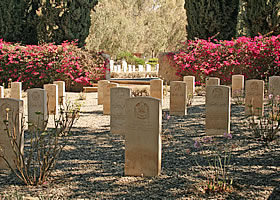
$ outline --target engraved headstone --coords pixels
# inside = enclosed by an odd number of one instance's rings
[[[28,122],[30,122],[37,127],[41,129],[39,130],[44,130],[46,126],[47,122],[46,122],[48,118],[47,113],[47,95],[46,90],[39,88],[35,88],[31,89],[28,89],[27,92],[28,112]],[[35,127],[33,126],[32,126],[30,127]]]
[[[20,82],[12,82],[11,85],[11,92],[10,97],[12,98],[21,100],[22,98],[22,83]]]
[[[184,76],[183,80],[187,85],[187,95],[191,95],[193,96],[195,92],[195,76]]]
[[[128,65],[128,72],[131,73],[132,71],[132,65]]]
[[[208,86],[206,89],[206,134],[209,135],[222,135],[225,133],[230,133],[230,87],[226,86]]]
[[[118,87],[118,84],[116,83],[104,83],[103,92],[103,115],[109,115],[110,113],[110,89],[113,88]]]
[[[2,86],[0,86],[0,98],[4,98],[4,87]]]
[[[57,102],[61,105],[64,105],[65,103],[66,96],[65,91],[65,82],[63,81],[55,81],[52,83],[58,85],[58,101],[60,102]]]
[[[206,87],[209,86],[213,86],[220,85],[220,78],[214,77],[210,77],[206,79]]]
[[[110,60],[110,71],[113,71],[114,69],[114,60]]]
[[[98,81],[98,105],[102,105],[103,103],[103,93],[105,84],[109,84],[109,81],[107,80],[102,80]]]
[[[150,80],[150,96],[153,97],[160,99],[161,104],[163,100],[163,80],[159,79],[154,79],[156,80]]]
[[[58,112],[58,86],[55,84],[45,84],[44,87],[45,91],[46,89],[47,95],[47,104],[48,114],[51,115],[51,114],[56,115]]]
[[[255,115],[262,116],[263,114],[264,104],[263,106],[264,92],[264,81],[260,80],[256,80],[254,79],[252,80],[247,80],[245,86],[245,115]]]
[[[7,133],[4,129],[5,129],[5,124],[4,126],[3,120],[8,120],[8,124],[10,132],[16,136],[16,140],[18,145],[19,145],[19,152],[17,148],[15,153],[19,154],[20,152],[23,153],[24,143],[24,134],[21,134],[22,122],[23,112],[24,114],[23,107],[23,101],[21,100],[9,98],[1,98],[0,101],[0,134],[1,132],[0,141],[0,154],[5,156],[12,168],[15,168],[15,164],[14,164],[13,160],[16,160],[16,156],[10,141],[10,139]],[[0,158],[0,169],[8,169],[8,167],[4,159]],[[7,119],[7,115],[8,113],[8,117]]]
[[[280,95],[280,76],[272,76],[270,77],[269,78],[269,94],[273,94],[275,96]]]
[[[155,98],[149,97],[136,97],[134,98],[130,98],[126,100],[126,105],[125,110],[126,114],[125,137],[125,175],[140,176],[156,176],[160,174],[161,168],[161,156],[162,142],[161,144],[162,110],[160,100]]]
[[[187,114],[186,104],[187,102],[187,85],[185,82],[179,81],[172,81],[170,84],[170,114],[173,115],[177,115],[182,116]]]
[[[125,133],[124,127],[125,123],[125,114],[126,116],[125,109],[125,101],[126,99],[131,97],[131,89],[129,88],[121,87],[117,87],[115,88],[111,88],[110,91],[110,130],[112,134],[119,134],[124,135]]]
[[[150,64],[146,64],[146,72],[151,72],[151,65]]]
[[[132,67],[132,71],[135,72],[136,72],[136,66],[134,64]]]
[[[242,96],[244,91],[244,75],[233,75],[232,78],[232,97],[235,97]]]

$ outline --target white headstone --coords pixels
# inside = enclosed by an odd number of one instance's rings
[[[24,135],[21,130],[22,126],[22,119],[24,112],[23,101],[21,100],[9,98],[1,98],[0,101],[0,134],[1,132],[0,141],[0,154],[4,155],[5,157],[8,161],[12,168],[16,168],[14,161],[17,158],[15,152],[18,154],[21,153],[23,154],[24,142]],[[8,126],[11,134],[12,133],[16,139],[18,146],[19,144],[19,148],[14,151],[11,142],[10,138],[5,130],[6,128],[4,124],[3,120],[8,120]],[[9,168],[5,161],[0,156],[0,169],[9,169]]]
[[[29,126],[29,130],[30,128],[31,127],[36,127],[43,131],[45,128],[47,124],[48,117],[47,112],[47,95],[46,90],[39,88],[35,88],[31,89],[28,89],[27,91],[28,111],[28,122],[30,122],[35,126]]]
[[[58,101],[60,102],[57,102],[61,105],[64,105],[65,103],[66,98],[65,87],[65,82],[63,81],[54,81],[53,84],[56,84],[58,87]]]
[[[138,65],[139,71],[140,72],[144,72],[144,68],[143,65]]]
[[[146,66],[146,72],[151,72],[151,66],[152,65],[148,64]]]
[[[48,114],[51,115],[51,114],[56,115],[58,112],[58,86],[55,84],[45,84],[44,87],[45,91],[46,89],[47,95],[47,102]]]
[[[120,87],[110,88],[110,130],[112,134],[119,134],[124,135],[125,133],[124,127],[125,123],[125,115],[126,117],[125,108],[125,103],[126,99],[131,97],[131,90],[130,88]]]
[[[222,135],[225,133],[229,134],[230,132],[230,87],[226,86],[207,86],[206,89],[206,134],[209,135]]]
[[[0,98],[4,98],[4,87],[2,86],[0,86]]]
[[[12,98],[21,100],[22,98],[22,83],[20,82],[12,82],[11,85],[11,93],[10,97]]]
[[[125,108],[126,117],[125,132],[125,175],[132,176],[156,176],[160,174],[161,168],[161,156],[162,142],[161,144],[162,110],[160,100],[155,98],[149,97],[135,97],[126,99]]]

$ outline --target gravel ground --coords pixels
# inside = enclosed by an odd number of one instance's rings
[[[17,199],[17,197],[38,197],[42,199],[280,199],[280,146],[277,142],[267,147],[263,142],[254,139],[248,129],[244,113],[244,106],[231,105],[231,130],[233,137],[229,143],[237,145],[232,154],[231,164],[229,174],[234,179],[232,192],[216,193],[205,193],[199,189],[199,185],[205,181],[201,168],[196,164],[195,159],[202,150],[194,150],[194,141],[205,135],[205,100],[203,96],[195,96],[193,105],[188,108],[188,115],[181,117],[173,116],[169,119],[163,119],[163,132],[162,137],[163,141],[162,154],[162,173],[156,177],[132,177],[124,176],[124,137],[110,134],[109,123],[109,116],[102,116],[102,106],[97,105],[97,93],[87,93],[81,109],[80,118],[74,127],[73,135],[69,138],[67,146],[62,153],[59,161],[48,182],[42,186],[32,187],[22,185],[10,171],[0,171],[0,199]],[[168,112],[169,102],[169,95],[164,99],[163,112]],[[73,100],[78,98],[79,93],[66,93]],[[197,158],[200,165],[207,165],[207,161]]]

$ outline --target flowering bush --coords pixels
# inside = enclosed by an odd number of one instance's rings
[[[90,85],[100,79],[104,78],[108,60],[102,57],[101,53],[89,52],[84,51],[78,48],[76,43],[66,41],[59,45],[55,45],[51,43],[47,44],[21,46],[17,44],[7,43],[0,39],[0,84],[7,84],[10,77],[14,81],[19,81],[23,83],[23,89],[41,86],[46,83],[50,83],[56,80],[62,80],[66,82],[66,87],[75,84]]]
[[[212,40],[214,41],[200,39],[196,40],[189,40],[184,43],[184,47],[177,53],[170,53],[169,56],[172,57],[177,65],[177,76],[183,76],[187,74],[196,76],[196,81],[204,81],[206,77],[211,76],[220,77],[224,83],[230,82],[232,74],[243,74],[247,78],[258,78],[262,79],[272,75],[280,75],[280,35],[277,36],[272,36],[268,37],[258,36],[253,38],[247,37],[240,37],[231,41],[223,40]]]

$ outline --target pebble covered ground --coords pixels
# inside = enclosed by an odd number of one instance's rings
[[[233,178],[233,191],[221,193],[205,193],[200,186],[205,180],[203,166],[207,166],[207,161],[200,159],[198,155],[204,151],[194,148],[194,142],[205,135],[205,100],[203,96],[195,96],[192,106],[188,106],[188,114],[182,117],[172,116],[168,119],[163,119],[162,148],[162,173],[156,177],[134,177],[124,176],[124,137],[110,134],[109,116],[102,115],[102,106],[97,104],[97,93],[86,93],[86,100],[80,100],[82,104],[80,118],[74,126],[73,135],[68,139],[68,143],[61,155],[56,167],[48,181],[44,185],[33,187],[23,185],[12,173],[4,170],[0,171],[0,199],[19,199],[24,196],[42,199],[239,199],[280,199],[280,145],[278,141],[268,146],[262,142],[255,140],[249,130],[244,113],[244,105],[231,105],[231,132],[233,136],[229,143],[235,145],[230,163],[229,176]],[[163,111],[168,113],[169,101],[169,94],[164,98]],[[67,93],[68,97],[74,100],[79,98],[80,93]],[[197,166],[196,160],[201,165]]]

